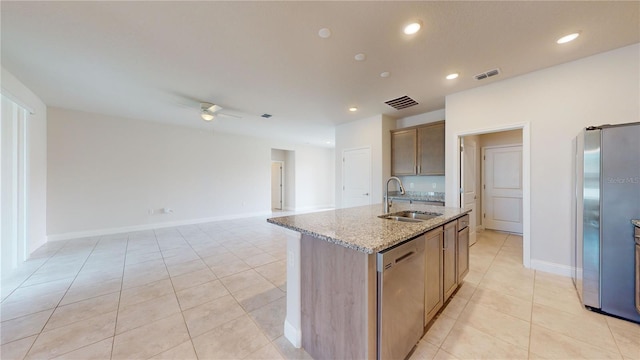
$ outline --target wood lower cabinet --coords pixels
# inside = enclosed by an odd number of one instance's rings
[[[458,232],[458,237],[457,246],[458,250],[457,267],[457,281],[460,286],[464,277],[468,273],[469,269],[469,227],[467,226]]]
[[[457,220],[452,221],[442,226],[432,230],[423,235],[425,242],[425,304],[424,325],[426,326],[441,309],[462,282],[469,269],[469,237],[468,222],[469,216],[465,215]]]
[[[442,266],[443,229],[440,227],[424,234],[425,242],[425,308],[424,325],[426,326],[429,322],[442,307],[443,303]]]
[[[457,266],[456,262],[457,252],[456,246],[457,240],[457,223],[455,220],[444,225],[443,254],[443,277],[444,301],[446,301],[456,289],[458,284],[457,273]]]

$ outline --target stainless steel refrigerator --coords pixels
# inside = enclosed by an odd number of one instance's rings
[[[640,123],[618,124],[585,128],[575,141],[575,204],[573,232],[575,236],[573,260],[574,282],[582,303],[589,309],[640,323],[640,314],[637,310],[635,302],[637,289],[635,285],[636,270],[634,228],[631,219],[640,219]]]

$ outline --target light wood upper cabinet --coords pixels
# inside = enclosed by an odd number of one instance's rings
[[[417,155],[416,151],[417,135],[416,129],[409,130],[394,131],[391,133],[392,175],[416,175],[416,167]]]
[[[391,165],[392,175],[444,175],[445,171],[445,123],[443,121],[415,127],[400,129],[391,131]]]
[[[445,125],[443,122],[434,125],[422,127],[417,129],[418,147],[418,175],[445,175]]]

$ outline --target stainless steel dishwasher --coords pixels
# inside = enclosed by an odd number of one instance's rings
[[[378,339],[377,348],[377,358],[386,360],[391,359],[404,359],[420,339],[423,333],[424,299],[425,257],[424,253],[425,247],[424,237],[419,237],[377,254],[377,285],[378,289],[377,298],[378,308],[377,335]]]

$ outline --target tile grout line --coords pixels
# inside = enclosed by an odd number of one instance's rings
[[[185,317],[184,312],[180,304],[180,301],[178,297],[177,292],[173,283],[173,279],[168,269],[165,259],[164,254],[157,240],[157,234],[154,228],[154,235],[156,239],[156,243],[158,244],[165,268],[169,277],[170,282],[177,302],[180,314],[183,320],[184,327],[186,328],[190,343],[194,353],[199,360],[199,357],[194,344],[193,343],[193,338],[190,331]],[[190,243],[184,239],[184,236],[177,226],[176,228],[177,232],[178,232],[184,241],[188,243],[189,247],[200,257],[193,249]],[[163,351],[159,353],[152,356],[156,356],[172,349],[181,345],[182,343]]]
[[[122,272],[120,284],[120,289],[118,297],[118,304],[116,310],[116,317],[113,330],[112,342],[111,346],[110,359],[112,359],[115,346],[115,340],[117,328],[120,307],[123,288],[124,282],[124,270],[125,270],[128,251],[130,238],[130,233],[127,233],[127,242],[125,246],[124,257],[122,268]]]
[[[492,257],[491,262],[487,268],[484,272],[481,278],[476,286],[475,292],[479,286],[482,280],[491,267],[495,260],[498,254],[504,245],[508,236],[507,235],[500,246],[499,250]],[[451,332],[458,323],[461,312],[458,317],[454,319],[454,323],[447,333],[442,342],[439,346],[439,350],[449,353],[448,351],[442,348],[442,346],[446,341]],[[480,332],[487,335],[513,346],[520,347],[497,337],[482,330],[476,328],[470,325],[467,325]],[[471,299],[468,300],[464,307],[462,311],[466,308]],[[442,309],[438,316],[442,315]]]
[[[624,359],[625,357],[625,355],[623,354],[621,349],[618,343],[617,338],[614,334],[611,328],[609,321],[608,321],[605,319],[606,324],[617,348],[620,356]]]
[[[18,289],[32,276],[46,264],[59,252],[65,247],[66,247],[68,243],[68,239],[64,245],[63,245],[55,251],[54,250],[53,254],[49,255],[45,261],[34,269],[24,280],[20,282],[20,284],[13,289],[3,298],[1,302],[3,302]],[[33,284],[36,285],[40,285],[38,284]],[[34,285],[30,285],[28,286],[32,286]],[[13,270],[17,270],[17,267],[16,269]],[[37,248],[36,251],[38,250]],[[28,258],[27,261],[29,260]]]
[[[447,351],[442,348],[442,346],[448,337],[451,333],[451,332],[458,322],[459,318],[460,317],[458,317],[454,319],[454,323],[443,338],[442,342],[438,345],[438,350]],[[436,318],[431,322],[433,322],[432,326],[434,325],[438,318],[443,315],[444,306],[438,313]],[[484,271],[482,275],[476,286],[476,290],[477,288],[484,277],[484,274],[485,276],[487,270]],[[492,260],[492,261],[487,268],[488,269],[491,265],[492,262],[493,264],[493,259],[495,259],[495,254]],[[465,306],[466,309],[466,306],[471,299],[470,298]],[[424,336],[426,333],[423,336],[424,339]]]
[[[26,358],[33,348],[42,333],[45,332],[44,330],[51,319],[53,315],[60,306],[60,304],[77,278],[82,269],[86,264],[87,261],[95,249],[100,240],[96,241],[91,250],[85,259],[82,265],[65,291],[65,292],[58,302],[54,307],[51,313],[44,324],[31,345],[25,354],[24,358]],[[47,263],[56,254],[69,244],[68,240],[57,252],[44,263]],[[67,326],[79,322],[78,321],[64,326]],[[66,353],[57,355],[60,356],[66,354]],[[74,349],[68,352],[78,350]],[[101,339],[101,341],[105,339]]]
[[[242,306],[238,300],[233,294],[214,272],[214,274],[222,286],[226,289],[229,294],[238,304],[242,309],[247,317],[251,320],[254,325],[268,341],[268,343],[276,348],[276,352],[277,350],[284,359],[284,355],[279,351],[278,347],[273,345],[273,341],[266,336],[260,327],[258,323],[251,317],[250,313]],[[258,274],[262,278],[269,283],[275,287],[278,288],[277,286],[257,272],[254,267],[251,267],[251,265],[247,264],[250,268],[249,270],[252,270]],[[185,240],[189,245],[193,251],[197,254],[200,259],[204,262],[204,261],[200,255],[191,245],[188,240]],[[266,306],[276,301],[280,300],[280,298],[272,301],[254,310],[257,310]],[[217,328],[223,325],[235,320],[239,318],[232,319],[215,327]],[[198,226],[198,229],[203,233],[210,239],[213,240],[213,239]],[[189,334],[194,351],[196,353],[196,357],[198,356],[194,346],[190,332]],[[178,227],[177,230],[181,235],[184,240],[184,235]],[[227,251],[229,251],[233,254],[227,247],[220,243]],[[213,272],[206,263],[204,264]],[[213,330],[211,329],[201,335]],[[234,256],[238,256],[235,253]],[[185,326],[186,324],[186,318],[185,320]],[[240,260],[244,262],[241,258]],[[231,276],[236,274],[231,274]],[[286,291],[285,294],[286,297]],[[188,325],[187,329],[188,331]],[[183,317],[184,319],[184,314]]]

